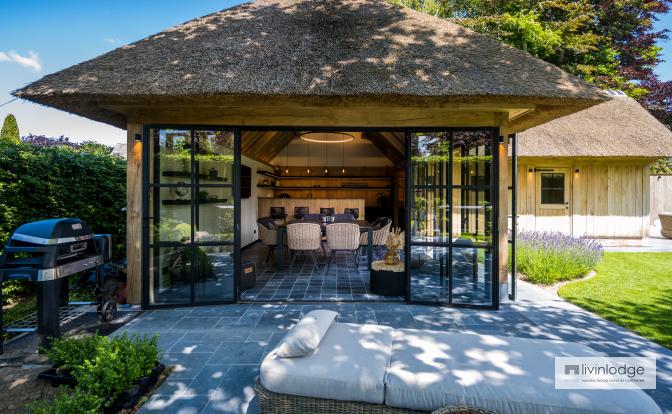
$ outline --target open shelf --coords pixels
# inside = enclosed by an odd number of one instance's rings
[[[175,200],[162,200],[162,204],[167,206],[172,205],[190,205],[192,200],[173,199]],[[206,200],[198,200],[197,203],[202,204],[228,203],[228,199],[210,199]]]
[[[314,190],[312,191],[321,190],[346,190],[357,191],[361,190],[366,191],[376,191],[387,190],[391,191],[393,189],[390,187],[286,187],[282,186],[278,187],[263,187],[266,188],[270,188],[278,190]]]
[[[388,180],[392,180],[394,177],[386,176],[350,176],[346,175],[330,176],[287,176],[277,175],[264,171],[257,171],[257,173],[276,179],[338,179],[342,180],[353,179],[371,179]]]
[[[191,173],[182,171],[163,171],[161,175],[165,177],[178,178],[191,178]],[[212,177],[206,174],[199,174],[198,176],[199,180],[216,181],[225,182],[228,180],[223,177]]]

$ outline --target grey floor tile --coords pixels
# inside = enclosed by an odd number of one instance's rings
[[[163,363],[167,365],[173,365],[174,369],[169,378],[172,380],[183,380],[195,378],[211,357],[212,357],[213,353],[195,353],[191,354],[177,353],[166,353],[163,358]]]
[[[208,398],[204,396],[181,396],[177,397],[153,396],[142,407],[138,412],[141,414],[159,412],[181,414],[197,414],[201,412],[208,402]]]
[[[220,346],[217,351],[212,354],[212,356],[208,362],[208,364],[257,364],[261,361],[266,345],[254,342],[223,342]]]
[[[173,325],[171,330],[176,331],[203,331],[208,330],[215,327],[222,317],[198,316],[200,317],[185,317],[181,319]]]
[[[192,381],[189,384],[187,388],[183,391],[182,395],[197,395],[210,397],[214,392],[218,391],[219,386],[226,376],[231,366],[232,365],[205,365]]]
[[[254,386],[259,370],[257,365],[233,365],[229,370],[223,381],[219,384],[219,390],[211,395],[210,401],[204,412],[212,413],[248,414],[248,409],[254,402]]]

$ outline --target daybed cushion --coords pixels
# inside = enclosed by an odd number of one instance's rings
[[[383,404],[385,391],[384,378],[390,356],[393,337],[393,329],[386,326],[333,323],[316,351],[308,356],[296,358],[278,358],[273,350],[263,361],[260,368],[260,380],[262,385],[270,391],[283,394],[329,399]]]
[[[307,313],[283,338],[275,349],[277,356],[281,358],[294,357],[301,357],[312,353],[316,350],[327,331],[339,313],[329,310],[319,309]]]
[[[641,390],[563,390],[554,388],[554,356],[604,356],[581,344],[509,337],[450,333],[405,329],[395,331],[392,355],[386,379],[386,404],[395,407],[431,411],[447,405],[462,405],[479,407],[492,410],[500,414],[630,413],[661,413],[654,401]]]

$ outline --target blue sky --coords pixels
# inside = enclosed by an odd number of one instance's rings
[[[10,92],[49,73],[57,71],[188,20],[229,7],[240,2],[236,0],[119,0],[112,1],[72,0],[2,0],[0,19],[1,34],[0,39],[0,105],[12,99]],[[53,136],[65,135],[76,141],[90,138],[110,145],[125,141],[125,131],[52,109],[17,100],[0,108],[0,121],[9,113],[14,113],[17,117],[22,135],[32,133]],[[656,69],[663,79],[672,80],[672,40],[663,44],[666,62]],[[672,15],[667,14],[658,24],[658,28],[672,28]]]

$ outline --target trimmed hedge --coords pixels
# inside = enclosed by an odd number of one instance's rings
[[[113,238],[113,249],[116,257],[124,257],[126,240],[125,227],[125,213],[122,209],[126,206],[126,161],[94,149],[76,148],[61,145],[48,147],[35,146],[27,143],[15,144],[3,142],[0,146],[0,239],[2,246],[15,228],[27,222],[59,217],[76,217],[82,219],[95,233],[111,233]]]

